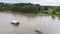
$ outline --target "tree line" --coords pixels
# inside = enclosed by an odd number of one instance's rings
[[[39,4],[27,3],[18,3],[12,4],[4,3],[0,3],[0,11],[9,11],[16,12],[29,13],[40,13],[53,14],[59,14],[60,16],[60,6],[42,6]]]

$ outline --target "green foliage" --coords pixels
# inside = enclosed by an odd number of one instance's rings
[[[41,6],[38,4],[26,3],[22,3],[10,4],[0,3],[0,11],[11,11],[16,12],[29,13],[40,13],[53,14],[59,14],[60,16],[60,6]]]

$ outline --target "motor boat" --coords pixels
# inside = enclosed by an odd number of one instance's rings
[[[15,25],[19,25],[20,24],[17,20],[13,20],[12,19],[11,24]]]

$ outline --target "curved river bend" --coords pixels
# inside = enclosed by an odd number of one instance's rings
[[[55,16],[54,20],[51,16],[30,16],[32,15],[28,16],[20,14],[7,13],[0,12],[0,34],[38,34],[34,31],[37,29],[41,31],[42,33],[43,34],[60,34],[60,21],[57,16],[56,18]],[[19,26],[15,26],[10,23],[11,21],[12,20],[17,20],[21,23],[20,24]]]

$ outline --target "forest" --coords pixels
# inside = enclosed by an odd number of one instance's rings
[[[18,3],[12,4],[4,3],[0,3],[0,11],[10,11],[15,12],[28,13],[40,13],[53,14],[60,15],[60,6],[43,6],[39,4],[27,3]]]

